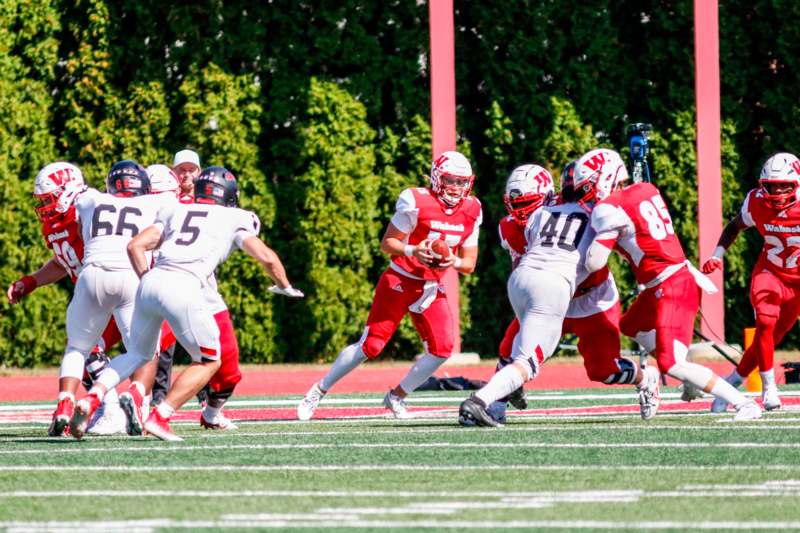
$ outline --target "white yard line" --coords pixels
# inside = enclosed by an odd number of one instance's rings
[[[53,455],[76,453],[97,453],[120,452],[129,453],[154,452],[159,454],[173,452],[236,450],[272,450],[301,451],[323,449],[464,449],[535,449],[539,450],[556,449],[640,449],[644,448],[653,449],[675,448],[686,449],[800,449],[800,443],[744,442],[711,443],[699,442],[636,442],[614,443],[592,442],[533,442],[511,443],[483,442],[455,443],[451,442],[403,443],[392,442],[382,443],[320,443],[316,444],[304,443],[270,444],[212,444],[186,445],[180,444],[170,445],[151,441],[153,445],[139,446],[119,446],[99,447],[73,446],[54,449],[53,447],[33,449],[0,450],[0,455]]]
[[[341,515],[326,514],[319,516],[297,514],[241,515],[241,519],[201,520],[181,520],[163,519],[116,521],[44,521],[40,522],[0,521],[0,526],[10,531],[45,532],[69,530],[94,531],[131,531],[138,532],[151,531],[157,528],[190,529],[228,528],[249,529],[269,528],[274,529],[303,528],[319,530],[349,528],[388,529],[405,528],[502,530],[507,529],[565,529],[569,530],[602,529],[618,531],[639,530],[780,530],[800,529],[800,521],[636,521],[630,522],[599,520],[519,520],[497,521],[447,520],[370,520],[354,519],[345,514]]]
[[[655,471],[740,471],[744,472],[761,471],[800,471],[800,464],[742,465],[698,465],[694,464],[666,465],[613,465],[603,464],[581,465],[535,465],[517,464],[510,467],[506,465],[474,465],[470,464],[448,465],[404,464],[384,464],[366,465],[358,464],[312,465],[284,464],[286,465],[201,465],[192,466],[176,465],[143,465],[139,466],[113,465],[104,466],[92,465],[81,466],[75,465],[28,465],[0,466],[0,472],[41,472],[52,473],[75,472],[136,472],[141,473],[164,472],[195,472],[199,471],[218,472],[274,472],[289,471],[308,472],[405,471],[499,471],[508,472],[510,468],[514,471]]]
[[[589,394],[556,394],[544,393],[540,394],[533,391],[528,391],[527,398],[529,402],[573,401],[592,400],[636,400],[636,392],[630,388],[630,392]],[[297,395],[297,399],[288,399],[272,400],[268,399],[256,400],[235,399],[227,402],[226,407],[230,408],[247,407],[295,407],[302,396]],[[382,405],[382,400],[379,396],[374,398],[327,398],[320,404],[324,406],[361,405]],[[405,402],[413,404],[460,404],[465,398],[461,396],[446,397],[429,395],[408,397]],[[0,405],[0,412],[8,412],[45,409],[52,409],[55,403],[38,404],[16,404]],[[662,399],[675,400],[680,399],[681,393],[675,392],[666,392],[661,394]],[[785,397],[795,397],[800,396],[800,390],[794,391],[781,391],[780,396]],[[760,396],[760,393],[748,393],[743,394],[753,397]],[[699,401],[711,401],[711,396],[700,399]],[[198,410],[199,408],[192,406],[189,410]]]

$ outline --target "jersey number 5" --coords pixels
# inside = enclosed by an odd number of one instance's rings
[[[175,245],[188,246],[197,240],[200,234],[200,227],[191,224],[193,218],[204,218],[208,216],[208,212],[204,211],[188,211],[181,227],[180,233],[181,237],[175,240]],[[188,238],[184,238],[183,234],[188,236]]]

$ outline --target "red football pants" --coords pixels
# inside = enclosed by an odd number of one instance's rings
[[[429,354],[447,359],[452,353],[454,342],[454,334],[453,321],[443,285],[439,285],[433,300],[427,308],[421,313],[410,312],[409,307],[420,299],[423,295],[424,280],[411,279],[388,268],[382,275],[376,287],[371,309],[366,323],[367,331],[366,336],[362,343],[362,351],[370,359],[376,358],[381,352],[396,330],[404,316],[409,313],[413,323]]]

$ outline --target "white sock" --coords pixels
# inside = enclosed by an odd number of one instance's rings
[[[339,354],[328,373],[320,381],[318,386],[322,391],[327,392],[333,385],[367,359],[361,348],[360,343],[355,343],[344,348]]]
[[[774,371],[774,368],[764,372],[759,372],[762,380],[762,385],[763,389],[773,388],[776,387]]]
[[[720,378],[709,369],[696,363],[685,362],[683,363],[677,363],[669,369],[668,374],[673,377],[680,380],[687,381],[696,387],[724,400],[736,407],[748,401],[736,388],[725,380]],[[709,391],[708,388],[713,383],[713,387]]]
[[[110,366],[103,370],[97,380],[96,384],[92,388],[90,392],[97,393],[98,388],[97,385],[102,385],[106,391],[114,390],[116,386],[120,381],[120,376],[112,366]],[[101,399],[104,397],[100,394],[97,394]]]
[[[103,403],[107,405],[116,406],[114,405],[119,405],[119,397],[117,392],[115,388],[109,388],[105,394],[103,398]]]
[[[489,382],[474,395],[482,400],[487,406],[498,399],[506,396],[524,384],[525,380],[518,369],[515,365],[508,365],[498,372],[494,374]]]
[[[211,407],[210,405],[206,405],[203,409],[202,414],[203,418],[207,421],[213,421],[220,412],[223,407]]]
[[[59,378],[75,378],[80,380],[83,376],[85,359],[83,354],[76,350],[68,348],[62,359],[60,367]]]
[[[170,405],[165,401],[162,401],[157,408],[158,413],[164,418],[167,419],[171,418],[175,411],[175,408]]]
[[[65,398],[70,398],[74,404],[75,400],[75,397],[73,393],[65,391],[61,392],[59,392],[58,399],[59,402]]]
[[[424,355],[417,360],[399,385],[406,394],[410,394],[412,392],[430,377],[447,359],[435,356],[426,352]]]

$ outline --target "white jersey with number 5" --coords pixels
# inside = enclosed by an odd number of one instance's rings
[[[241,248],[242,242],[248,237],[259,235],[260,221],[254,213],[237,208],[210,204],[181,204],[177,203],[165,207],[158,213],[155,224],[162,229],[163,239],[154,268],[190,273],[199,279],[204,285],[208,283],[216,267],[226,259],[235,246]]]
[[[562,276],[569,282],[573,295],[576,287],[589,275],[584,266],[587,249],[595,234],[590,225],[590,215],[583,207],[576,203],[541,207],[529,219],[525,229],[526,240],[528,244],[526,252],[522,257],[519,265],[541,270],[545,270]]]
[[[176,199],[169,195],[146,195],[134,197],[118,197],[89,188],[75,199],[75,206],[80,223],[84,247],[83,268],[91,264],[106,270],[133,270],[127,254],[127,245],[131,239],[154,222],[156,214],[162,206],[178,203]]]

